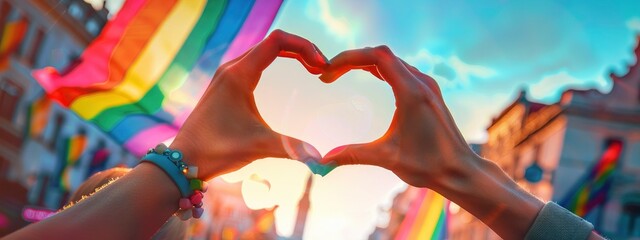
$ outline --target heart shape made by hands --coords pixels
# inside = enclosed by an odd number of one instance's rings
[[[394,108],[393,95],[388,85],[380,81],[338,81],[328,85],[300,67],[298,61],[287,59],[279,59],[270,66],[263,74],[254,93],[256,103],[260,113],[269,126],[278,132],[291,136],[300,137],[310,143],[327,151],[345,144],[357,142],[368,142],[382,135],[389,125]],[[313,173],[325,176],[338,166],[333,163],[323,164],[313,161],[304,162]],[[373,106],[376,106],[376,112],[374,115]],[[353,73],[363,75],[368,73]],[[362,92],[362,88],[368,91]]]

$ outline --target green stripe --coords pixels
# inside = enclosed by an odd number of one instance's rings
[[[208,39],[217,27],[219,21],[226,6],[227,0],[210,0],[207,3],[198,21],[189,36],[172,62],[156,84],[137,102],[110,108],[103,111],[91,120],[104,130],[109,131],[118,123],[128,115],[138,113],[155,113],[161,106],[165,96],[184,82],[202,52]]]
[[[447,205],[445,203],[444,206],[446,206],[442,208],[438,221],[431,236],[431,240],[436,239],[434,240],[444,239],[444,236],[442,235],[446,234],[443,228],[445,227],[446,217],[446,209],[445,209]]]

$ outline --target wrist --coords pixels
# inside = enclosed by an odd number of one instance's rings
[[[453,170],[449,176],[436,181],[434,189],[448,199],[454,202],[483,222],[504,239],[522,239],[544,205],[542,201],[524,190],[505,174],[499,166],[474,154],[465,161],[468,165]]]
[[[189,165],[183,161],[184,154],[180,151],[176,149],[172,149],[161,143],[154,148],[150,149],[147,154],[141,159],[142,163],[152,163],[161,169],[173,182],[180,192],[181,197],[178,203],[180,209],[176,214],[181,220],[186,220],[192,217],[200,218],[203,212],[202,203],[203,193],[207,191],[207,184],[198,178],[199,169],[197,166]]]
[[[199,161],[201,159],[195,145],[191,143],[182,139],[183,138],[176,137],[169,147],[169,149],[179,150],[182,153],[183,157],[182,161],[187,165],[191,166],[195,166],[199,169],[196,177],[203,180],[209,180],[208,173],[205,164],[202,164],[203,161]]]

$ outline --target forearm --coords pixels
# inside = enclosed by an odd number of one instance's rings
[[[149,239],[177,209],[180,196],[178,189],[168,176],[160,168],[148,163],[142,163],[125,176],[96,193],[89,198],[45,220],[28,226],[10,235],[6,239],[67,239],[71,236],[78,239]]]
[[[504,239],[523,239],[544,204],[543,202],[521,188],[512,180],[495,164],[478,157],[470,162],[476,162],[476,166],[468,167],[465,171],[448,174],[448,177],[443,177],[435,184],[434,189],[472,214],[483,222]]]

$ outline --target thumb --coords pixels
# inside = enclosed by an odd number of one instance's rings
[[[337,166],[345,165],[366,164],[370,164],[375,165],[373,161],[377,158],[371,149],[370,144],[352,144],[350,145],[345,145],[335,148],[328,153],[325,157],[320,160],[320,163],[325,164]]]
[[[275,133],[277,141],[272,141],[270,149],[272,150],[270,157],[287,158],[297,160],[307,165],[312,172],[324,176],[336,167],[329,166],[320,164],[319,161],[322,157],[320,153],[313,145],[298,139],[284,135]]]

